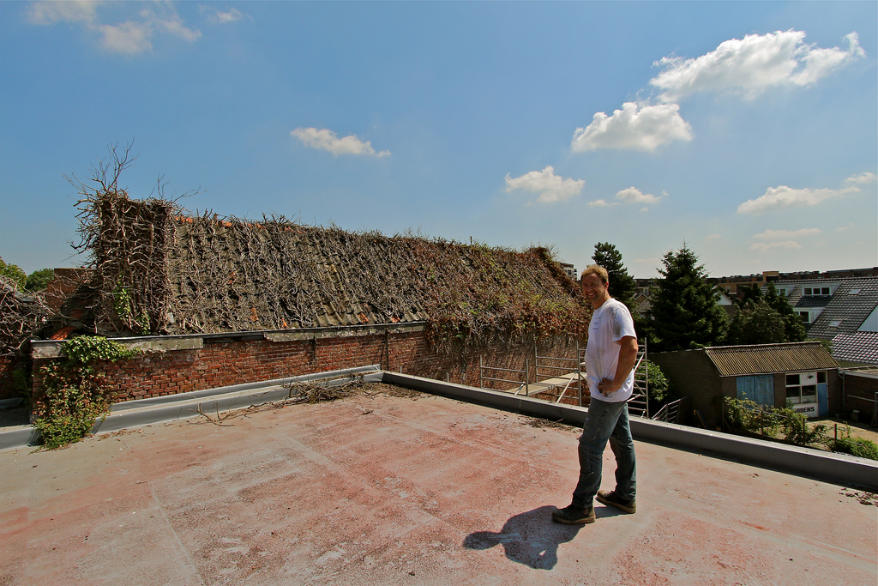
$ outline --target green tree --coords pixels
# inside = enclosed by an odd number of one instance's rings
[[[49,282],[53,280],[54,276],[54,269],[45,268],[33,272],[27,276],[25,288],[30,291],[39,291],[45,289]]]
[[[742,307],[729,326],[726,342],[730,344],[756,344],[777,343],[787,341],[786,326],[783,316],[765,301],[761,299],[757,302],[752,302]]]
[[[593,257],[594,262],[607,270],[609,277],[609,289],[612,296],[626,305],[634,313],[633,305],[636,288],[635,280],[627,271],[623,263],[621,254],[615,246],[608,242],[600,242],[595,245]]]
[[[765,297],[766,302],[781,316],[784,322],[785,332],[785,341],[789,341],[793,342],[806,340],[806,329],[803,323],[790,304],[786,297],[778,295],[773,283],[769,283],[767,293]]]
[[[756,303],[762,300],[761,288],[757,285],[744,285],[738,288],[738,293],[735,302],[737,306],[742,308],[747,306],[751,306]]]
[[[715,344],[724,339],[727,326],[727,315],[717,303],[720,294],[707,280],[707,276],[695,253],[685,245],[677,252],[667,252],[662,260],[663,268],[658,269],[662,277],[651,295],[651,317],[650,332],[654,349],[665,351],[692,348]]]
[[[27,275],[21,268],[14,264],[6,264],[0,256],[0,275],[4,276],[12,281],[17,285],[19,289],[24,289],[27,281]]]

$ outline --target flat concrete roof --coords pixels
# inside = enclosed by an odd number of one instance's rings
[[[874,495],[824,482],[638,441],[638,513],[628,516],[597,504],[597,523],[581,527],[559,526],[549,520],[553,507],[567,505],[578,473],[577,429],[449,398],[382,386],[333,402],[236,411],[213,423],[204,417],[157,424],[95,436],[61,450],[36,452],[27,446],[0,451],[0,583],[446,583],[818,583],[875,584],[878,579],[878,507]],[[612,454],[606,452],[603,487],[612,488]]]

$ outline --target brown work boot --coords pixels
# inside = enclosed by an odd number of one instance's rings
[[[636,503],[635,499],[623,499],[617,495],[615,491],[599,490],[595,498],[600,502],[606,505],[611,506],[629,514],[635,513],[636,509]]]
[[[577,525],[593,523],[596,519],[593,507],[584,508],[575,506],[571,504],[564,508],[553,511],[552,516],[552,520],[559,523]]]

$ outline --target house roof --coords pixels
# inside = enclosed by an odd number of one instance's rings
[[[824,296],[803,296],[799,298],[798,302],[795,303],[794,308],[803,308],[825,307],[831,300],[831,296]]]
[[[878,365],[878,332],[858,332],[851,334],[838,334],[832,340],[832,354],[835,359],[841,361],[863,364],[873,364]]]
[[[856,332],[866,319],[878,305],[878,277],[865,277],[867,278],[844,279],[839,285],[831,299],[822,312],[808,330],[809,337],[820,338],[829,340],[841,333],[846,333],[850,334]]]
[[[170,202],[159,200],[140,201],[108,196],[97,201],[93,212],[101,220],[92,247],[98,268],[95,282],[101,297],[96,319],[98,332],[109,334],[145,331],[167,334],[210,333],[416,322],[427,321],[435,332],[450,338],[484,339],[496,336],[508,341],[513,334],[548,334],[584,331],[590,313],[577,285],[543,248],[520,252],[481,244],[465,244],[408,235],[390,237],[376,232],[354,233],[332,227],[304,226],[279,217],[250,221],[213,215],[189,216]]]
[[[836,368],[839,366],[825,347],[820,342],[799,342],[793,343],[714,347],[705,348],[706,354],[722,376],[736,376],[756,374],[765,374]]]

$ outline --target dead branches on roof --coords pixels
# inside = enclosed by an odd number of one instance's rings
[[[0,275],[0,355],[11,355],[17,353],[36,330],[43,324],[50,311],[39,294],[26,294],[18,289],[16,283]]]

